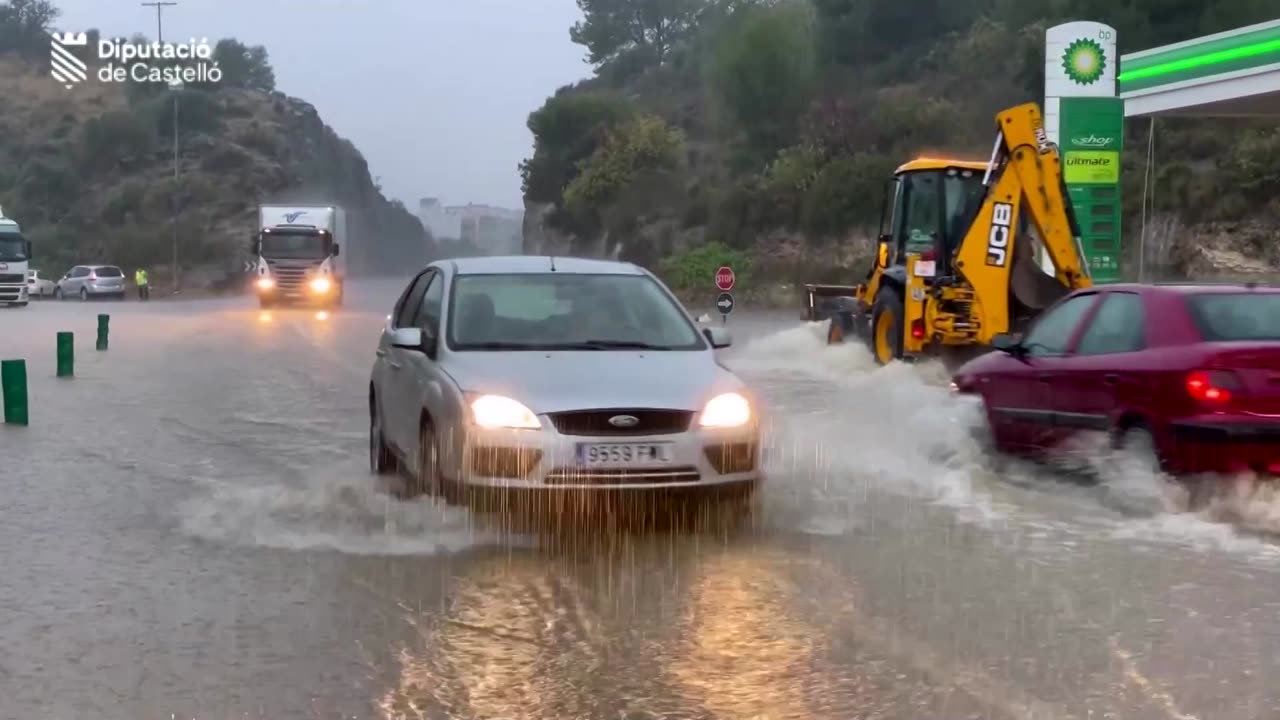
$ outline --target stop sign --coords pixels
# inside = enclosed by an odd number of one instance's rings
[[[728,266],[722,266],[716,271],[715,278],[715,283],[717,288],[722,291],[726,292],[732,289],[735,283],[735,275],[733,270]]]

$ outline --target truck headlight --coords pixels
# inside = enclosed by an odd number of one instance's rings
[[[731,392],[719,395],[711,399],[706,405],[699,418],[699,426],[706,428],[721,428],[738,427],[744,425],[750,421],[752,417],[750,405],[746,398],[739,394]]]
[[[257,284],[258,288],[266,290],[272,288],[274,285],[274,281],[269,277],[262,277],[257,280]]]
[[[324,293],[328,292],[331,286],[329,278],[319,277],[311,280],[309,286],[311,290],[317,293]]]
[[[492,429],[501,428],[526,429],[540,429],[541,424],[537,417],[528,407],[511,398],[494,395],[481,395],[471,400],[470,405],[474,421],[480,427]]]

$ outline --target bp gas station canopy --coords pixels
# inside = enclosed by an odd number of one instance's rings
[[[1280,19],[1125,55],[1120,58],[1120,71],[1117,78],[1118,95],[1124,102],[1124,114],[1129,117],[1146,116],[1197,116],[1201,117],[1280,116]]]

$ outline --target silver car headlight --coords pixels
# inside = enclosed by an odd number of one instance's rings
[[[535,414],[525,405],[511,398],[495,395],[478,395],[469,400],[473,422],[482,428],[541,429],[541,423]]]
[[[739,393],[732,392],[719,395],[713,398],[707,403],[699,417],[699,426],[706,428],[725,428],[740,427],[750,422],[753,416],[749,401]]]

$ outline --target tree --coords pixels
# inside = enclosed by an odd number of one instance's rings
[[[599,210],[612,201],[640,176],[646,173],[670,170],[679,164],[684,145],[684,137],[680,130],[671,127],[661,118],[651,115],[641,115],[609,132],[604,141],[589,158],[581,163],[579,173],[564,190],[564,203],[576,215],[588,215]]]
[[[246,88],[270,92],[275,89],[275,76],[265,48],[261,45],[249,47],[232,38],[221,39],[216,45],[213,56],[223,74],[221,84],[225,86]]]
[[[10,0],[0,6],[0,53],[15,51],[25,54],[41,51],[47,51],[49,44],[48,34],[52,22],[60,16],[60,10],[49,0]]]
[[[808,5],[798,0],[793,0],[775,5],[747,8],[725,33],[715,49],[710,76],[715,91],[747,138],[749,158],[766,161],[794,138],[798,117],[812,100],[818,71],[814,39],[813,15]]]
[[[688,34],[706,0],[576,0],[584,18],[569,29],[572,42],[585,46],[588,52],[587,59],[591,64],[600,65],[633,51],[639,51],[653,63],[662,64],[673,45]]]
[[[534,138],[534,155],[520,164],[523,194],[532,202],[558,202],[565,187],[577,175],[579,163],[589,157],[603,140],[608,130],[631,114],[631,109],[625,98],[613,93],[597,91],[585,93],[562,92],[548,99],[540,109],[530,114],[527,125]]]

